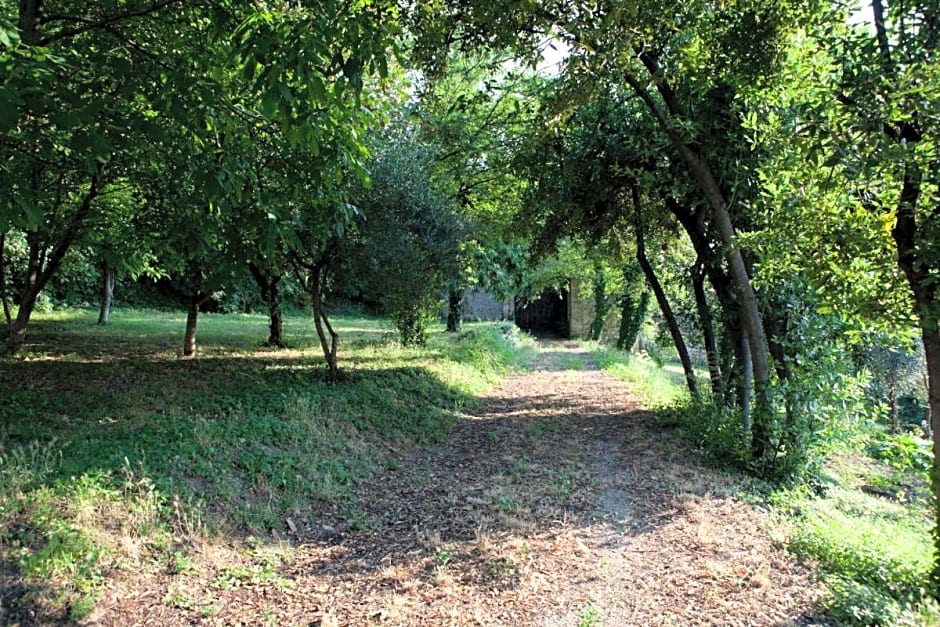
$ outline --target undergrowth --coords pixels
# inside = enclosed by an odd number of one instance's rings
[[[402,348],[386,320],[341,316],[335,321],[341,335],[340,364],[348,376],[339,383],[328,378],[308,320],[287,319],[289,350],[261,348],[267,320],[260,316],[205,316],[200,321],[200,357],[185,362],[176,357],[183,317],[154,311],[122,311],[104,328],[94,324],[93,313],[59,313],[39,318],[32,332],[39,341],[18,358],[0,360],[0,376],[10,392],[0,411],[0,567],[0,577],[21,579],[21,589],[0,607],[0,623],[27,611],[46,620],[81,619],[93,610],[106,574],[186,570],[194,546],[212,537],[276,536],[315,524],[322,507],[348,513],[347,527],[361,525],[355,505],[355,484],[380,467],[394,468],[396,446],[439,441],[460,410],[507,371],[521,367],[533,353],[534,342],[509,325],[472,324],[461,334],[434,333],[425,348]]]

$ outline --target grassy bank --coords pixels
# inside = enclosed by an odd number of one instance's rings
[[[434,333],[425,349],[402,349],[387,321],[362,317],[338,317],[335,322],[341,335],[340,364],[348,376],[338,383],[328,380],[309,320],[299,318],[286,320],[287,350],[262,349],[267,320],[262,316],[206,315],[199,320],[199,358],[178,359],[185,316],[151,311],[117,311],[108,327],[97,327],[93,311],[41,315],[31,330],[30,343],[18,358],[0,360],[3,400],[0,409],[0,589],[4,590],[0,620],[26,608],[53,616],[66,610],[74,620],[89,614],[106,579],[146,569],[182,570],[192,567],[192,548],[207,538],[269,537],[316,525],[324,511],[352,528],[363,523],[356,507],[355,483],[382,467],[394,468],[396,450],[439,440],[460,410],[505,373],[524,364],[532,342],[505,325],[469,325],[461,335]]]
[[[826,619],[840,625],[940,625],[940,606],[926,598],[925,591],[931,556],[930,520],[931,508],[928,478],[930,458],[928,441],[906,435],[890,436],[873,429],[867,433],[858,433],[851,443],[840,443],[829,448],[835,451],[825,463],[822,475],[814,478],[814,488],[805,485],[785,487],[757,484],[742,474],[742,497],[759,502],[773,509],[781,534],[790,551],[814,565],[828,593],[820,610]],[[602,368],[632,385],[636,394],[651,408],[664,408],[689,402],[680,371],[642,356],[626,355],[612,349],[593,347],[594,358]],[[707,457],[727,445],[719,439],[733,436],[738,430],[731,424],[721,433],[702,434],[701,421],[690,415],[690,409],[663,409],[664,423],[678,427],[679,436],[701,447]]]

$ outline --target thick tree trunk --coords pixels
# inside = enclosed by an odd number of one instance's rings
[[[723,397],[723,389],[720,359],[710,310],[704,288],[705,273],[703,261],[700,256],[690,270],[691,282],[706,353],[713,398],[717,400]]]
[[[935,599],[940,600],[940,333],[935,323],[932,328],[923,328],[922,335],[925,351],[929,383],[928,400],[930,427],[932,433],[933,453],[933,464],[931,472],[931,484],[934,500],[934,526],[933,530],[934,544],[934,559],[931,574],[931,592]]]
[[[636,246],[637,244],[636,258],[656,299],[669,330],[684,370],[687,386],[693,399],[698,402],[699,398],[696,378],[689,354],[676,319],[671,307],[651,264],[646,256],[645,241],[638,188],[635,185],[632,189],[632,196],[634,209]]]
[[[446,332],[456,333],[460,331],[461,327],[463,311],[462,310],[464,291],[460,289],[450,289],[448,295],[448,310]]]
[[[187,315],[186,327],[184,337],[183,356],[187,358],[195,357],[197,351],[196,336],[198,317],[201,306],[209,296],[198,290],[192,296]]]
[[[930,589],[934,597],[940,599],[940,331],[938,305],[936,298],[936,284],[933,274],[937,269],[931,267],[929,258],[923,258],[917,243],[924,240],[932,246],[937,244],[928,240],[929,235],[918,224],[915,210],[921,194],[921,173],[915,165],[909,164],[906,168],[892,233],[896,247],[899,266],[905,274],[912,292],[915,312],[919,319],[925,355],[928,384],[928,404],[930,415],[934,458],[931,476],[931,483],[934,500],[934,555]],[[923,220],[940,220],[940,207],[936,207]]]
[[[102,269],[100,301],[100,307],[98,321],[98,325],[104,325],[109,322],[111,306],[112,305],[115,283],[115,273],[113,268],[105,262],[102,265]]]

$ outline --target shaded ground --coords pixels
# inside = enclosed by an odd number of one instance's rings
[[[661,430],[622,384],[599,371],[576,344],[547,343],[533,372],[510,377],[452,430],[444,443],[430,449],[396,451],[397,462],[362,486],[357,502],[310,520],[289,520],[269,538],[247,541],[238,547],[207,542],[190,562],[162,566],[112,584],[87,623],[107,625],[265,624],[282,625],[776,625],[809,624],[820,593],[808,569],[794,562],[769,536],[767,515],[734,497],[734,480],[699,465]]]

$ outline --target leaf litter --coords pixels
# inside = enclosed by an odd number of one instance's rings
[[[252,551],[232,543],[206,543],[197,568],[173,574],[158,568],[111,584],[86,624],[117,625],[528,625],[549,627],[573,625],[817,625],[816,609],[823,593],[810,568],[787,554],[776,535],[770,514],[736,496],[741,490],[734,477],[703,465],[692,452],[657,425],[654,416],[640,406],[627,385],[603,373],[575,342],[546,342],[530,372],[514,375],[484,396],[476,408],[462,416],[442,443],[431,447],[395,447],[396,462],[358,485],[356,502],[349,507],[321,506],[304,520],[293,516]]]

